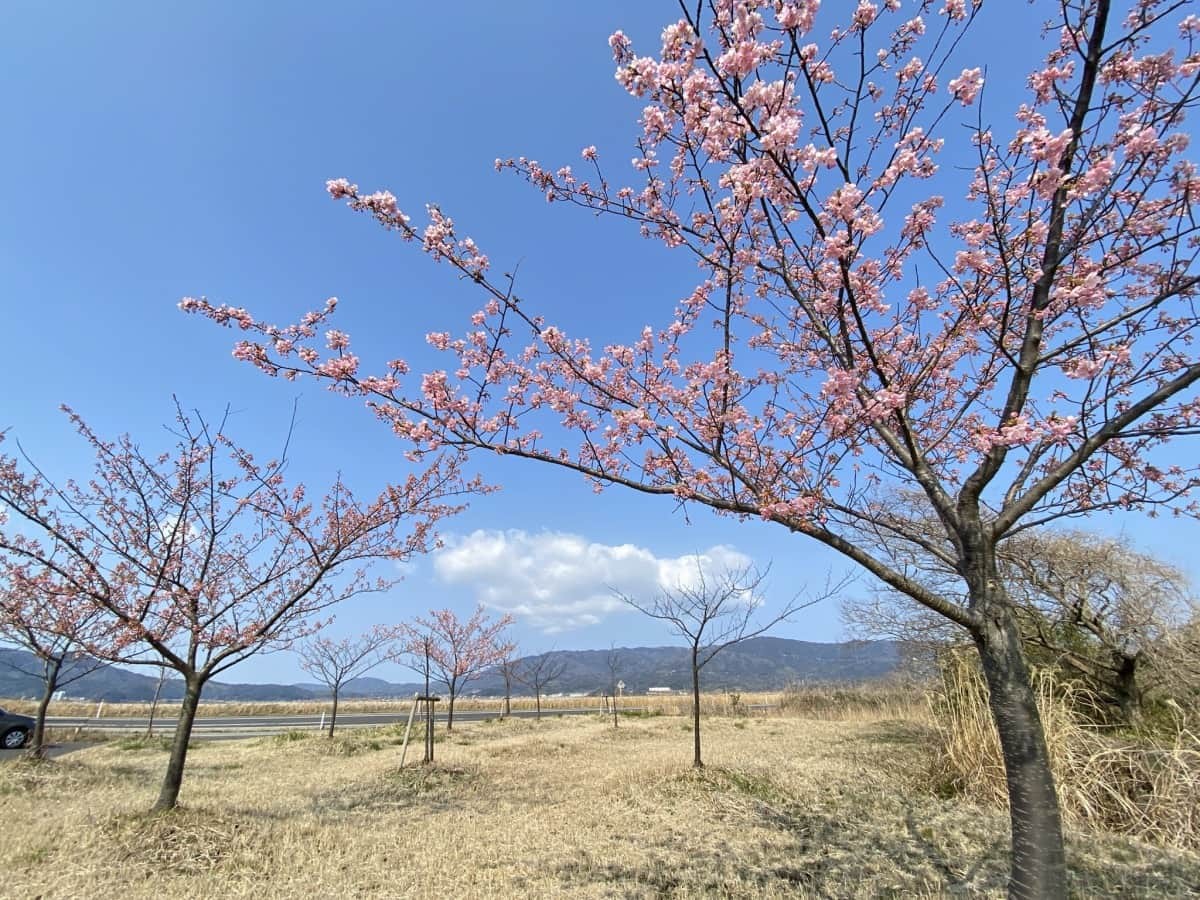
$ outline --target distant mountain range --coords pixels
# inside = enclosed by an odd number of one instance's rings
[[[65,686],[64,691],[69,697],[114,702],[151,701],[158,682],[157,670],[145,669],[156,673],[148,675],[136,670],[108,664],[98,664],[96,668]],[[34,656],[26,651],[0,647],[0,697],[38,697],[43,690],[41,680],[27,673],[39,671],[40,665]],[[309,700],[315,696],[312,692],[296,686],[273,684],[242,684],[213,681],[204,687],[204,699],[246,701]],[[162,687],[161,700],[180,700],[183,695],[182,680],[167,678]]]
[[[704,690],[774,691],[796,682],[861,681],[884,677],[896,670],[900,657],[896,643],[887,641],[819,643],[761,636],[722,651],[701,671]],[[684,691],[690,687],[689,654],[683,646],[618,648],[617,678],[625,683],[625,693],[640,694],[655,686]],[[65,688],[70,697],[114,702],[151,700],[158,677],[104,663]],[[550,693],[600,693],[607,690],[610,679],[607,650],[562,650],[554,653],[565,661],[564,675],[548,689]],[[211,682],[204,688],[204,699],[232,701],[276,701],[324,699],[328,689],[317,683],[279,684]],[[36,659],[24,651],[0,647],[0,697],[29,697],[41,695],[41,681],[18,670],[37,671]],[[343,688],[342,697],[379,698],[410,696],[423,686],[413,682],[397,683],[367,676],[350,682]],[[503,694],[503,682],[498,673],[489,672],[469,684],[466,693],[497,697]],[[183,695],[183,684],[177,679],[168,679],[162,687],[162,700],[179,700]],[[515,695],[527,692],[514,685]]]

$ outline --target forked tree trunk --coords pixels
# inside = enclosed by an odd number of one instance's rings
[[[1060,811],[1044,732],[1015,622],[1003,599],[989,598],[989,613],[983,627],[974,635],[989,693],[989,706],[996,726],[1004,760],[1010,808],[1012,855],[1009,897],[1018,900],[1046,900],[1067,897],[1066,868]]]
[[[700,688],[698,656],[698,649],[694,647],[692,653],[693,720],[694,754],[693,768],[699,768],[703,767],[701,755],[701,731],[700,708]]]
[[[45,723],[49,705],[57,686],[57,681],[61,666],[61,660],[45,660],[44,669],[44,690],[36,712],[34,731],[28,755],[33,758],[40,759],[45,753]]]
[[[332,706],[328,731],[328,737],[332,738],[334,734],[337,713],[338,709],[339,693],[339,688],[335,686],[332,690]]]
[[[162,812],[174,809],[178,801],[190,737],[204,681],[192,675],[185,680],[185,690],[176,727],[167,769],[158,798],[152,808],[152,812]]]

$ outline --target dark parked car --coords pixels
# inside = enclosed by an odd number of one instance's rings
[[[9,750],[19,749],[25,745],[34,731],[35,719],[0,709],[0,747]]]

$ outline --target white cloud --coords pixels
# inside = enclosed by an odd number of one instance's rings
[[[508,612],[549,634],[595,624],[627,606],[613,595],[612,588],[647,600],[657,591],[696,581],[698,561],[705,573],[750,564],[750,558],[729,546],[717,545],[702,553],[662,559],[647,549],[632,544],[610,545],[591,542],[578,535],[558,532],[477,531],[462,537],[447,539],[446,546],[432,557],[436,576],[446,584],[467,587],[485,605]]]

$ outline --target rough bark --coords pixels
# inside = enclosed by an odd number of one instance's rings
[[[1023,650],[1021,634],[1011,601],[1000,578],[991,528],[982,521],[977,501],[965,495],[957,506],[960,525],[957,533],[961,574],[967,583],[974,622],[969,630],[980,656],[983,675],[988,686],[990,711],[996,727],[1004,762],[1010,810],[1012,858],[1008,895],[1013,900],[1047,900],[1067,897],[1067,873],[1060,811],[1045,735]]]
[[[181,787],[190,736],[203,686],[203,680],[193,677],[186,679],[185,693],[182,701],[167,769],[158,798],[152,808],[152,812],[163,812],[176,808]]]
[[[447,722],[447,726],[446,730],[448,734],[452,732],[456,694],[455,690],[452,686],[449,691]]]
[[[338,709],[339,693],[339,689],[336,685],[332,691],[332,705],[328,733],[328,737],[332,738],[334,735],[336,719]]]
[[[975,637],[989,691],[989,705],[997,728],[1006,772],[1012,836],[1012,864],[1008,895],[1015,900],[1067,897],[1065,856],[1060,812],[1044,732],[1023,654],[1018,629],[1008,609],[990,597],[991,610]]]
[[[28,755],[33,758],[41,759],[45,751],[45,722],[49,705],[57,687],[58,677],[61,667],[61,660],[57,659],[45,661],[44,674],[44,690],[37,709],[35,719],[35,726]]]
[[[1114,697],[1123,722],[1128,725],[1136,726],[1141,722],[1144,699],[1138,681],[1138,655],[1118,655],[1115,666]]]

